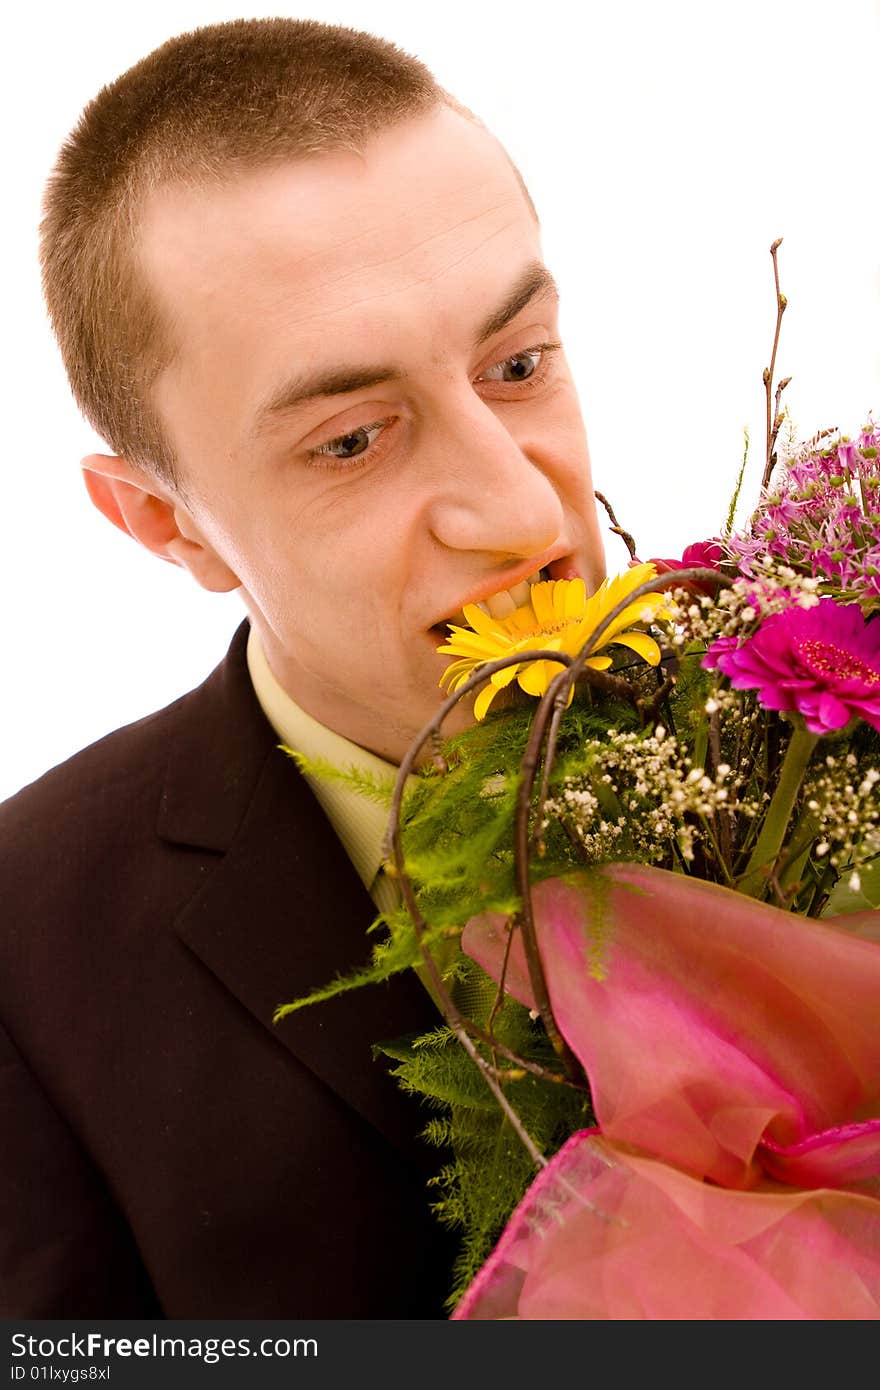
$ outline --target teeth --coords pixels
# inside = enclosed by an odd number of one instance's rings
[[[502,591],[489,597],[486,603],[490,616],[497,619],[503,619],[515,610],[519,605],[513,594],[509,591]]]
[[[547,570],[541,569],[508,590],[502,590],[475,605],[486,615],[500,620],[508,616],[517,608],[528,602],[530,587],[534,584],[549,578]],[[454,625],[459,626],[467,626],[467,621],[462,610],[448,618],[442,626]]]

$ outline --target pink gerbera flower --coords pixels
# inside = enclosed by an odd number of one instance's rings
[[[840,604],[827,596],[811,609],[794,607],[768,617],[753,635],[737,646],[722,638],[708,649],[703,666],[720,669],[737,689],[758,689],[761,704],[770,709],[800,712],[811,733],[823,734],[842,728],[854,717],[860,717],[880,732],[880,620],[865,621],[858,604]]]
[[[722,546],[718,539],[714,539],[692,543],[684,549],[681,559],[665,558],[652,558],[650,563],[654,564],[660,574],[693,567],[707,568],[719,570],[724,558]],[[697,595],[706,594],[711,597],[718,591],[716,586],[699,582],[687,582],[682,587]]]
[[[651,560],[662,572],[681,568],[696,567],[703,567],[717,569],[723,561],[724,555],[721,543],[718,539],[714,538],[709,540],[692,543],[684,549],[681,559],[664,558]]]

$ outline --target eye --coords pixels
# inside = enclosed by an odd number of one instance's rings
[[[561,348],[561,343],[543,343],[522,351],[496,364],[481,375],[480,380],[500,381],[506,384],[515,384],[534,379],[539,370],[551,353]],[[492,372],[502,372],[501,376],[492,376]],[[508,371],[512,372],[510,376],[502,375]]]
[[[318,461],[324,459],[335,460],[340,463],[357,460],[370,449],[374,439],[391,421],[382,420],[369,425],[358,427],[319,446],[308,451],[308,459]]]
[[[349,467],[353,469],[375,460],[385,448],[387,428],[395,422],[393,417],[350,430],[306,452],[306,463],[312,467],[341,471]],[[547,373],[550,355],[562,347],[560,342],[549,342],[536,345],[511,356],[494,365],[475,379],[513,386],[521,385],[527,389],[542,382]],[[494,372],[502,372],[500,377],[489,375]],[[504,375],[510,370],[511,376]]]

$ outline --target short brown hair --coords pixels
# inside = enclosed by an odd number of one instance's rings
[[[171,38],[107,86],[88,104],[60,152],[44,192],[40,255],[44,296],[74,396],[90,424],[112,448],[138,468],[183,494],[183,478],[150,399],[152,382],[175,355],[169,328],[160,318],[134,253],[142,193],[166,182],[216,183],[241,170],[334,150],[360,151],[368,137],[398,122],[446,104],[480,125],[484,124],[444,90],[421,62],[379,36],[312,20],[269,18],[211,25]]]

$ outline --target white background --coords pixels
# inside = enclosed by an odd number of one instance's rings
[[[205,594],[185,571],[160,562],[109,524],[89,503],[77,461],[102,445],[81,418],[69,392],[40,298],[35,244],[41,188],[60,144],[96,90],[174,33],[229,18],[281,12],[369,29],[415,54],[499,135],[524,174],[543,224],[545,257],[563,291],[562,332],[581,397],[597,482],[636,536],[641,557],[672,553],[719,528],[741,454],[745,424],[753,437],[746,501],[755,497],[764,436],[762,370],[769,360],[775,310],[769,244],[779,235],[782,288],[789,298],[779,358],[780,374],[794,377],[786,397],[801,435],[831,424],[855,433],[872,407],[880,414],[880,249],[876,83],[880,4],[871,0],[743,0],[723,5],[708,0],[541,0],[334,3],[312,0],[299,7],[156,0],[136,8],[80,0],[74,7],[20,6],[4,22],[4,293],[3,634],[0,679],[0,799],[108,731],[164,705],[200,682],[221,658],[245,610],[237,595]],[[627,557],[618,540],[608,539],[609,569],[621,568]]]

